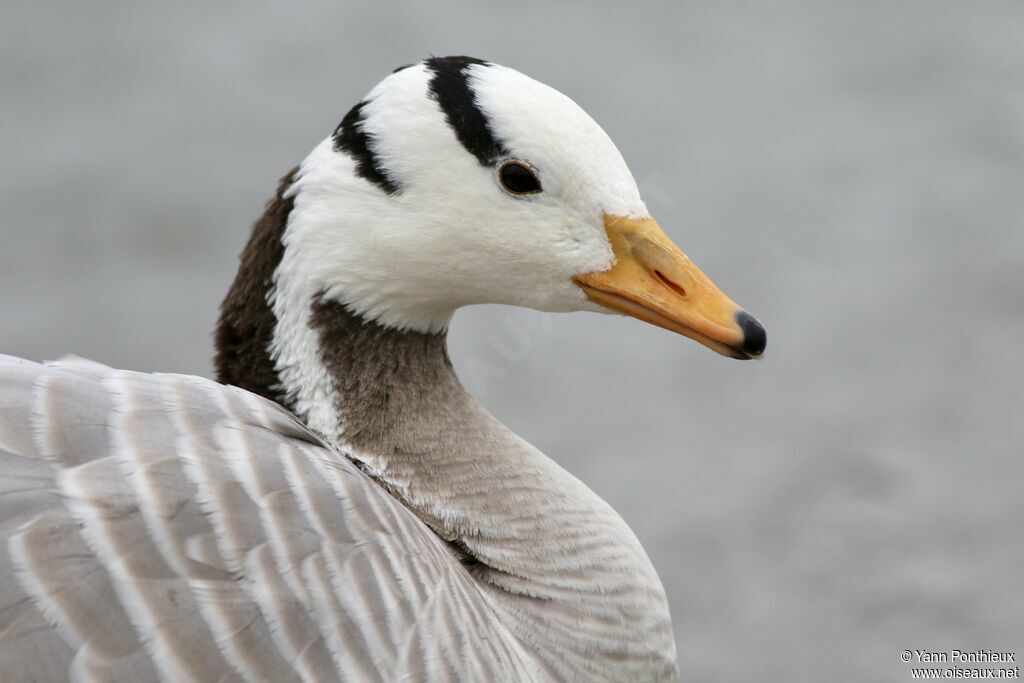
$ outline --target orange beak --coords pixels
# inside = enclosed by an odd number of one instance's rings
[[[763,326],[719,290],[666,235],[652,218],[631,218],[605,215],[604,226],[616,260],[610,270],[585,274],[573,278],[590,300],[620,313],[626,314],[688,337],[723,355],[740,360],[762,356],[766,343],[766,334]]]

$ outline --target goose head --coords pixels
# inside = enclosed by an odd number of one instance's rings
[[[509,304],[547,311],[593,311],[626,314],[689,337],[723,355],[739,359],[758,358],[765,348],[765,329],[712,283],[662,231],[643,203],[636,182],[618,149],[598,124],[567,96],[514,70],[468,57],[445,57],[400,68],[379,83],[302,163],[285,195],[294,202],[282,238],[284,257],[274,276],[277,289],[271,298],[295,300],[277,307],[278,317],[296,314],[311,297],[335,301],[364,318],[398,330],[433,333],[444,330],[456,309],[473,304]]]

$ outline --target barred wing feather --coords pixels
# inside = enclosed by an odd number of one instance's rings
[[[517,640],[497,619],[485,594],[444,542],[343,455],[330,449],[280,406],[242,390],[196,377],[121,371],[76,358],[43,365],[0,355],[0,655],[0,681],[304,681],[524,680],[531,667]]]

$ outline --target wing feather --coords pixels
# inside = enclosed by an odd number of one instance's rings
[[[0,681],[258,681],[529,680],[533,665],[517,640],[496,619],[478,584],[441,539],[344,456],[326,445],[281,407],[247,392],[191,376],[133,373],[73,358],[46,365],[0,356],[0,573],[18,579],[0,583]]]

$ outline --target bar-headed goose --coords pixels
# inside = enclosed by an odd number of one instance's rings
[[[758,357],[766,346],[764,329],[713,286],[651,219],[620,153],[599,126],[566,96],[513,70],[476,59],[434,58],[400,69],[382,81],[282,183],[251,235],[216,329],[218,383],[200,377],[126,372],[75,358],[43,365],[4,356],[0,368],[0,681],[648,681],[672,678],[677,666],[665,591],[640,544],[621,518],[593,492],[482,409],[459,384],[446,353],[445,332],[455,309],[473,303],[505,303],[549,311],[618,311],[672,330],[733,358]]]

